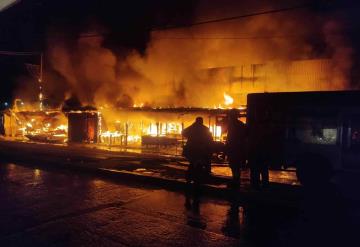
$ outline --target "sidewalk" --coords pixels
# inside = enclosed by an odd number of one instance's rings
[[[0,140],[0,155],[7,158],[10,161],[15,161],[34,164],[42,166],[62,167],[88,172],[121,180],[134,181],[138,181],[155,184],[166,188],[185,189],[185,173],[188,163],[181,157],[173,157],[156,154],[142,153],[135,153],[123,151],[110,151],[87,147],[83,145],[75,145],[67,146],[61,145],[43,144],[9,141]],[[258,192],[250,189],[249,180],[249,170],[242,171],[242,184],[239,190],[239,195],[246,199],[267,200],[282,203],[291,203],[297,196],[300,187],[294,171],[270,171],[270,188],[265,191]],[[203,188],[207,193],[223,196],[229,192],[227,185],[230,181],[231,177],[231,172],[229,168],[226,164],[212,164],[212,175],[204,183]]]

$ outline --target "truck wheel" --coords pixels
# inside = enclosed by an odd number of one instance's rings
[[[331,176],[331,166],[329,161],[325,158],[319,155],[311,154],[306,155],[302,156],[298,159],[296,163],[297,167],[296,172],[297,177],[301,184],[305,186],[314,186],[323,185],[329,183]]]

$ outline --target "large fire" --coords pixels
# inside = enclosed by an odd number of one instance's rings
[[[224,93],[223,101],[217,106],[213,108],[184,108],[178,107],[164,108],[160,107],[156,108],[152,108],[144,105],[143,103],[135,104],[130,108],[112,108],[108,106],[103,106],[100,111],[76,110],[65,112],[58,110],[38,110],[38,105],[30,106],[19,99],[16,99],[13,109],[9,109],[8,116],[10,125],[7,126],[7,135],[32,141],[52,143],[62,143],[76,141],[96,143],[103,144],[107,146],[129,146],[142,144],[145,145],[162,145],[166,146],[181,145],[182,135],[182,130],[191,124],[197,116],[202,116],[216,141],[223,141],[225,133],[222,128],[222,124],[219,120],[225,117],[225,109],[233,105],[234,101],[230,95]],[[78,137],[78,132],[82,132],[81,128],[85,128],[84,132],[90,132],[82,137]],[[84,121],[85,125],[79,122]],[[27,105],[26,109],[23,105]]]
[[[66,118],[62,112],[58,111],[9,111],[6,115],[6,129],[5,127],[7,136],[20,137],[25,138],[31,141],[35,141],[59,143],[64,143],[67,139],[67,127]]]
[[[351,70],[352,51],[345,39],[336,35],[343,33],[341,22],[333,18],[329,22],[326,18],[315,25],[308,25],[319,20],[318,13],[291,12],[291,17],[285,14],[277,15],[261,15],[255,17],[183,28],[152,31],[144,51],[128,50],[122,52],[104,45],[105,37],[96,36],[92,37],[81,35],[71,42],[58,37],[50,38],[51,44],[46,52],[50,69],[46,80],[41,81],[40,92],[38,86],[33,87],[40,101],[40,109],[37,113],[32,109],[14,110],[8,114],[12,119],[11,135],[35,140],[40,138],[50,141],[59,138],[88,142],[96,142],[112,146],[117,145],[148,144],[161,143],[170,144],[181,142],[181,131],[192,123],[197,116],[202,116],[216,141],[223,141],[226,136],[226,128],[223,123],[226,109],[234,108],[244,110],[247,94],[258,92],[338,90],[350,89],[348,80]],[[81,112],[68,121],[70,112],[64,113],[57,109],[56,120],[53,121],[42,103],[48,99],[49,95],[57,95],[59,103],[73,94],[80,105],[94,105],[99,112]],[[322,33],[321,42],[310,43],[314,33]],[[295,26],[300,38],[288,37],[294,30]],[[87,134],[75,136],[83,128],[87,130]],[[317,50],[320,43],[323,47],[321,55]],[[30,90],[19,90],[18,95],[24,94]]]

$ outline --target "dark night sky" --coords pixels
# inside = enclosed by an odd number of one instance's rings
[[[85,31],[90,25],[97,32],[106,33],[105,45],[115,51],[130,48],[134,48],[140,51],[144,51],[149,37],[149,31],[153,27],[163,27],[169,25],[185,25],[196,21],[195,14],[198,3],[207,4],[216,10],[223,1],[199,0],[139,0],[125,1],[83,0],[61,0],[57,1],[41,0],[23,0],[14,6],[0,13],[0,50],[23,51],[40,51],[46,48],[49,35],[56,37],[56,35],[65,36],[75,40],[78,34]],[[38,63],[38,57],[18,57],[0,56],[0,66],[1,80],[0,101],[8,100],[12,97],[11,93],[21,75],[28,76],[24,63]],[[359,4],[354,1],[310,1],[316,12],[338,12],[339,9],[343,9],[342,15],[347,18],[347,33],[355,47],[360,43],[358,32],[359,20]],[[241,5],[246,6],[246,1],[242,1]],[[253,1],[248,1],[250,6]],[[225,17],[229,13],[223,13]],[[231,2],[227,0],[224,4]],[[238,13],[243,14],[240,9]],[[289,1],[293,3],[298,1]]]
[[[196,1],[186,0],[173,1],[161,0],[147,1],[143,0],[121,1],[86,0],[65,0],[57,1],[35,0],[24,0],[12,7],[0,13],[0,50],[21,51],[40,51],[45,49],[48,36],[65,36],[70,40],[75,40],[78,34],[89,27],[100,26],[95,32],[106,33],[105,45],[115,51],[119,49],[134,48],[143,52],[149,37],[149,30],[154,27],[192,23],[193,17],[193,12]],[[0,101],[10,100],[12,91],[16,85],[19,76],[28,74],[23,63],[38,63],[38,57],[24,57],[0,56],[0,66],[1,80]]]

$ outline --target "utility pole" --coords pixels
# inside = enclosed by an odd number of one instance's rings
[[[43,96],[42,89],[43,73],[43,52],[41,52],[40,55],[40,71],[38,80],[39,84],[39,108],[41,112],[43,109]]]

